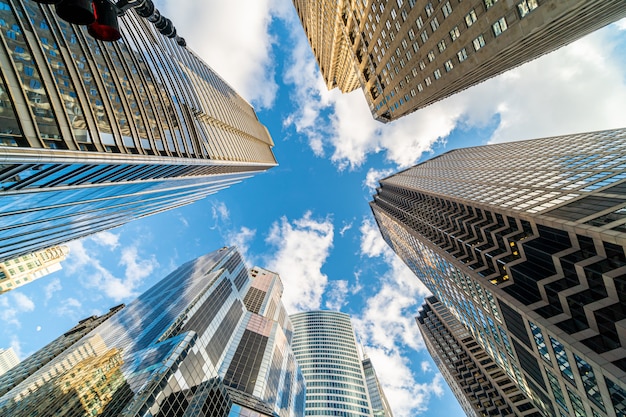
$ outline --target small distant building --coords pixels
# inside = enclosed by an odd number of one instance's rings
[[[66,246],[54,246],[47,249],[4,261],[0,263],[0,294],[4,293],[31,282],[58,270],[62,269],[61,263],[69,253],[69,248]]]
[[[18,357],[12,348],[6,349],[0,349],[0,375],[2,375],[18,364],[20,362]]]

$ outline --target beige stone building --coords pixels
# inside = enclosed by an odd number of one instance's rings
[[[69,248],[66,246],[55,246],[50,248],[12,259],[0,262],[0,294],[14,289],[61,269],[60,263],[64,260],[69,253]]]
[[[394,0],[348,0],[307,2],[303,0],[293,1],[329,90],[337,86],[342,92],[352,91],[359,83],[363,90],[373,116],[380,121],[387,123],[556,49],[612,22],[626,16],[626,8],[623,0]]]

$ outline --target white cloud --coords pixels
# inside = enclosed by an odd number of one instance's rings
[[[268,31],[273,15],[282,15],[285,11],[287,1],[259,0],[242,0],[234,2],[213,2],[189,0],[181,0],[174,2],[159,3],[158,6],[165,16],[172,20],[179,35],[186,39],[190,48],[200,56],[240,94],[257,106],[270,107],[275,98],[278,87],[274,79],[275,74],[271,51],[273,40]]]
[[[325,307],[330,310],[340,311],[342,307],[346,304],[346,298],[349,292],[348,284],[348,280],[332,280],[329,282],[329,286],[326,292],[326,298]]]
[[[16,335],[12,335],[10,345],[16,355],[20,360],[23,358],[22,353],[21,342],[17,336]]]
[[[1,296],[0,296],[0,320],[6,324],[10,324],[16,327],[21,327],[21,323],[18,317],[22,313],[34,311],[35,306],[34,302],[29,297],[15,290]]]
[[[80,310],[83,304],[78,300],[74,298],[70,297],[60,302],[58,308],[57,306],[56,313],[60,316],[66,316],[72,319],[77,319],[80,315]]]
[[[102,231],[90,237],[91,240],[100,245],[107,247],[111,250],[116,249],[119,245],[119,234],[116,234],[109,231]]]
[[[237,231],[232,231],[227,234],[226,239],[228,245],[236,246],[239,252],[243,258],[247,265],[252,266],[255,262],[250,258],[249,251],[250,245],[256,234],[256,229],[250,229],[244,226],[243,226]]]
[[[395,417],[412,417],[427,410],[429,400],[433,395],[440,396],[444,393],[443,386],[445,382],[439,373],[435,374],[430,382],[418,383],[410,367],[410,361],[397,351],[390,352],[378,348],[365,346],[366,351],[372,362]]]
[[[373,193],[379,185],[379,181],[384,178],[396,172],[396,170],[392,169],[381,169],[379,170],[374,168],[370,168],[367,173],[363,184],[368,190],[368,191]]]
[[[35,306],[34,302],[27,296],[20,292],[12,292],[11,295],[12,295],[18,310],[26,312],[34,310]]]
[[[353,222],[350,222],[348,223],[344,221],[342,226],[339,232],[340,236],[343,237],[345,233],[353,227]]]
[[[626,24],[622,21],[592,34],[554,53],[547,55],[386,125],[373,120],[362,92],[358,90],[348,94],[340,94],[337,90],[327,91],[309,48],[305,54],[300,46],[307,43],[296,19],[292,23],[297,44],[286,72],[285,80],[296,90],[291,97],[297,110],[287,118],[287,125],[293,125],[299,133],[304,135],[315,154],[322,156],[330,151],[332,161],[341,169],[358,167],[364,163],[370,154],[384,152],[386,159],[400,167],[413,165],[438,142],[443,143],[454,129],[482,127],[499,116],[499,123],[491,141],[496,142],[621,127],[626,124],[626,113],[622,110],[626,99],[626,79],[622,65],[614,56],[620,52],[617,39]]]
[[[212,217],[215,222],[216,228],[220,221],[223,222],[229,219],[230,214],[228,209],[224,202],[213,202],[211,207],[212,213]]]
[[[382,258],[388,270],[379,278],[379,286],[374,295],[367,299],[361,313],[353,317],[354,326],[373,363],[384,364],[380,371],[376,368],[387,396],[397,417],[413,416],[426,410],[429,399],[432,395],[441,395],[443,391],[441,376],[437,373],[430,382],[420,384],[410,368],[410,361],[406,355],[412,351],[424,348],[423,341],[414,320],[423,298],[430,293],[414,274],[395,254],[384,241],[373,221],[366,217],[361,224],[361,255],[370,258]]]
[[[62,290],[62,287],[61,282],[59,278],[55,278],[49,282],[44,288],[45,296],[45,303],[46,303],[53,297],[54,293],[58,292],[58,291]]]
[[[115,276],[115,274],[101,264],[100,260],[93,256],[94,251],[86,249],[85,245],[90,245],[93,241],[91,237],[84,238],[86,239],[69,242],[70,254],[66,262],[66,268],[70,274],[80,276],[81,281],[86,288],[91,290],[96,289],[116,302],[133,297],[138,295],[137,290],[145,278],[151,274],[159,264],[155,257],[142,258],[136,246],[124,247],[119,255],[119,265],[125,269],[122,277]]]
[[[420,365],[421,367],[422,372],[426,373],[432,371],[432,368],[430,362],[426,361],[422,361]]]
[[[283,302],[289,313],[305,310],[311,310],[320,308],[322,295],[327,285],[328,277],[320,271],[328,256],[333,243],[334,234],[332,221],[328,218],[319,220],[313,219],[311,212],[306,212],[303,217],[291,222],[284,216],[272,226],[266,241],[275,247],[276,251],[266,263],[268,270],[279,271],[284,287]]]

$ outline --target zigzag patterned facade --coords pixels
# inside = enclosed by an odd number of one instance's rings
[[[452,151],[383,180],[371,205],[384,238],[438,298],[465,326],[479,343],[546,415],[557,415],[556,410],[566,415],[620,416],[626,409],[626,402],[621,396],[626,390],[626,330],[624,326],[626,293],[626,225],[626,129],[486,146]]]

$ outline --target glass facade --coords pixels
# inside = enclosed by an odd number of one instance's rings
[[[579,415],[621,415],[618,406],[610,407],[610,393],[601,382],[604,377],[621,390],[626,369],[626,334],[619,322],[626,318],[626,280],[622,269],[626,266],[624,238],[626,219],[622,212],[626,202],[626,129],[617,129],[454,150],[382,180],[370,205],[384,239],[455,318],[459,320],[494,362],[508,375],[543,414],[568,413]]]
[[[275,379],[279,392],[288,397],[287,406],[263,393],[267,382],[267,366],[244,371],[238,368],[232,374],[221,370],[232,368],[232,359],[243,345],[246,349],[249,343],[238,337],[253,328],[259,339],[259,328],[267,334],[266,349],[269,358],[276,351],[286,352],[293,359],[287,340],[274,330],[283,328],[271,319],[259,327],[261,317],[246,311],[242,299],[250,283],[248,278],[239,293],[233,282],[247,270],[235,248],[222,248],[183,265],[125,307],[120,305],[101,318],[90,318],[23,362],[1,377],[0,414],[15,416],[45,415],[82,416],[153,416],[190,415],[231,416],[256,414],[262,416],[299,417],[304,415],[303,407],[298,409],[298,398],[304,399],[305,393],[301,375],[296,368],[280,363],[280,375]],[[233,384],[234,379],[246,379],[247,385]],[[248,379],[253,372],[257,381]],[[280,390],[287,386],[286,393]]]
[[[409,0],[388,1],[384,0],[329,0],[314,2],[303,0],[292,0],[328,89],[338,87],[343,93],[361,87],[374,117],[383,123],[394,120],[556,49],[612,22],[626,16],[621,0],[572,0],[563,4],[547,0],[498,1],[490,0]]]
[[[293,314],[290,317],[294,327],[293,350],[296,358],[302,369],[307,388],[306,393],[306,416],[370,417],[372,413],[363,366],[357,348],[356,339],[349,315],[332,311],[312,311]]]
[[[253,108],[193,52],[162,35],[146,19],[140,18],[131,8],[120,20],[122,40],[112,43],[101,43],[88,36],[84,27],[70,25],[59,19],[49,6],[26,0],[0,0],[0,63],[0,220],[4,226],[0,232],[0,261],[23,255],[119,225],[131,220],[194,202],[275,165],[272,140],[267,130],[258,120]]]
[[[381,385],[376,374],[376,372],[370,359],[366,357],[362,362],[364,372],[366,379],[368,392],[370,399],[374,417],[394,417],[390,407]]]

